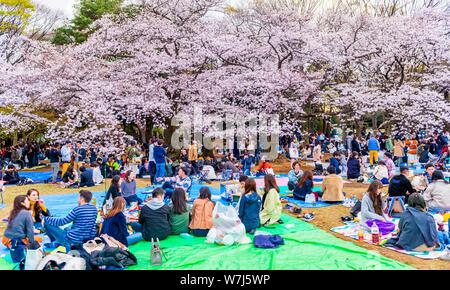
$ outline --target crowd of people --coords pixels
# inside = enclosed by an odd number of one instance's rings
[[[44,232],[51,240],[49,247],[64,246],[67,250],[80,245],[102,234],[107,234],[125,246],[140,240],[164,239],[171,235],[188,233],[204,238],[213,226],[213,211],[215,206],[210,189],[206,186],[202,187],[192,205],[188,202],[194,177],[207,182],[221,174],[221,180],[238,179],[240,185],[239,200],[236,209],[247,233],[253,234],[259,227],[274,224],[281,224],[282,203],[273,168],[269,161],[257,151],[215,152],[213,156],[202,156],[202,147],[195,142],[171,157],[171,150],[162,140],[154,139],[147,146],[131,142],[120,157],[113,155],[106,155],[99,144],[85,149],[80,142],[68,142],[51,144],[44,151],[52,169],[51,183],[59,181],[62,187],[90,187],[104,182],[105,177],[112,179],[104,201],[101,222],[97,207],[92,204],[92,193],[84,188],[79,192],[78,205],[66,217],[54,217],[39,196],[39,191],[31,188],[26,195],[20,195],[15,198],[2,243],[12,249],[23,247],[36,249],[42,241],[37,234]],[[445,179],[443,168],[435,162],[445,159],[448,149],[449,132],[420,132],[416,134],[399,134],[393,139],[379,132],[370,133],[366,141],[350,131],[344,142],[336,136],[328,137],[323,134],[312,134],[306,142],[299,135],[289,142],[281,143],[279,152],[292,160],[291,169],[288,174],[288,189],[292,192],[294,199],[303,200],[309,195],[328,203],[342,202],[346,197],[344,190],[344,179],[357,179],[369,172],[371,181],[361,203],[361,223],[371,219],[386,221],[391,213],[389,203],[399,201],[403,206],[398,239],[390,242],[407,250],[432,250],[442,244],[443,239],[442,232],[437,232],[433,218],[427,211],[438,212],[450,211],[450,185]],[[145,201],[138,197],[136,178],[148,178],[153,184],[160,184]],[[411,183],[410,165],[425,163],[424,186],[419,188]],[[125,208],[137,207],[139,211],[138,222],[129,222],[124,214]],[[14,184],[10,177],[18,170],[9,165],[2,177],[4,181]],[[314,177],[318,173],[324,176],[320,191],[315,189]],[[302,170],[302,161],[309,160],[315,163],[314,170]],[[261,190],[257,188],[255,178],[264,177],[264,186]],[[325,157],[328,153],[329,164],[324,173]],[[383,197],[381,189],[388,186],[388,195]]]

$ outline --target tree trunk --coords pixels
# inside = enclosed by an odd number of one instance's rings
[[[376,112],[373,116],[372,114],[372,128],[375,130],[379,129],[378,128],[377,119],[377,115]]]
[[[146,129],[147,129],[145,125],[137,125],[140,135],[142,144],[143,143],[147,143]]]

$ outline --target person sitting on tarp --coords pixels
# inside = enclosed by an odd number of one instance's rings
[[[298,161],[294,161],[292,165],[292,169],[289,171],[288,176],[288,189],[292,191],[293,190],[295,189],[296,185],[303,174],[303,172],[301,169],[300,163]]]
[[[98,163],[94,161],[94,162],[91,163],[91,167],[93,171],[93,180],[95,185],[97,185],[103,183],[104,179],[104,178],[101,172],[101,169]]]
[[[350,157],[347,162],[347,178],[350,179],[358,179],[361,175],[361,161],[359,158],[359,153],[355,151],[353,151]]]
[[[437,230],[435,221],[432,215],[426,212],[426,203],[424,199],[420,194],[415,193],[410,195],[408,202],[408,206],[402,215],[398,225],[399,229],[397,238],[390,239],[386,244],[388,246],[394,246],[408,251],[427,252],[433,251],[435,249],[440,247],[439,239],[439,235],[444,233],[439,233]]]
[[[423,174],[426,178],[428,184],[431,184],[433,182],[432,177],[433,173],[435,170],[435,168],[433,164],[428,164],[426,165],[425,166],[425,173]]]
[[[139,167],[139,172],[137,176],[139,178],[144,178],[142,177],[151,175],[150,164],[147,157],[143,157],[142,159],[142,163]]]
[[[135,173],[131,170],[127,170],[129,171],[126,171],[124,179],[122,183],[121,182],[121,187],[120,191],[122,195],[125,199],[127,203],[127,205],[131,205],[131,203],[136,202],[140,205],[144,201],[137,196],[136,191],[137,186],[135,178]]]
[[[385,209],[386,205],[385,201],[381,197],[383,185],[380,181],[376,180],[370,184],[368,189],[361,202],[361,221],[360,223],[365,230],[370,230],[369,226],[365,223],[369,220],[377,220],[383,222],[388,222],[388,218],[384,215],[383,210]]]
[[[7,169],[4,174],[3,176],[3,180],[7,182],[7,184],[18,184],[21,180],[19,174],[14,165],[10,164],[11,165],[8,165]]]
[[[336,173],[338,176],[341,172],[340,165],[340,161],[341,157],[340,152],[337,151],[333,153],[333,157],[331,158],[330,159],[330,165],[335,167],[336,169]]]
[[[144,205],[141,210],[138,223],[132,223],[131,225],[134,231],[142,233],[144,240],[149,241],[153,239],[157,239],[162,240],[167,238],[171,234],[170,215],[170,207],[164,203],[164,197],[165,193],[162,188],[156,188],[152,194],[152,200]]]
[[[373,175],[375,179],[380,181],[384,184],[389,184],[389,174],[388,169],[384,161],[379,161],[373,172]]]
[[[32,214],[33,219],[35,223],[35,228],[40,228],[41,226],[42,218],[46,216],[50,216],[49,210],[47,209],[43,200],[40,200],[40,194],[38,190],[36,189],[29,189],[27,192],[27,197],[29,198],[30,202],[30,207]]]
[[[390,180],[388,192],[389,192],[389,196],[404,196],[407,203],[408,196],[411,194],[416,192],[407,176],[409,175],[409,167],[403,165],[400,169],[400,175],[396,175]]]
[[[52,243],[50,247],[55,247],[59,245],[66,247],[66,251],[70,251],[72,245],[79,245],[85,243],[86,241],[94,239],[97,232],[96,223],[98,212],[96,206],[90,204],[92,197],[92,192],[85,190],[80,190],[78,201],[78,206],[73,209],[66,217],[44,217],[43,224],[44,228]],[[68,224],[72,224],[71,228],[59,228]]]
[[[266,161],[266,157],[262,155],[261,162],[257,168],[256,171],[256,176],[263,176],[270,173],[273,173],[273,171],[272,167],[270,163]]]
[[[244,194],[241,198],[239,205],[239,217],[244,225],[247,233],[253,234],[260,225],[260,218],[259,214],[262,206],[262,201],[260,196],[256,190],[256,183],[254,179],[250,178],[245,182],[245,190]]]
[[[192,231],[192,235],[199,237],[206,237],[213,226],[213,217],[212,217],[215,205],[211,200],[212,198],[210,189],[207,187],[202,187],[199,191],[199,197],[194,201],[192,209],[192,217],[190,222],[189,227]]]
[[[81,173],[80,176],[80,187],[91,187],[95,186],[95,184],[93,180],[93,171],[92,169],[88,169],[84,166],[81,166],[79,169]]]
[[[21,263],[20,269],[24,269],[25,249],[38,249],[42,241],[42,237],[35,237],[34,234],[33,220],[30,208],[30,201],[26,195],[19,195],[14,198],[13,208],[8,219],[8,223],[3,236],[2,243],[12,251],[10,251],[11,257],[14,263]]]
[[[126,202],[124,198],[119,196],[114,199],[112,208],[107,215],[102,225],[101,234],[106,234],[115,239],[122,244],[127,247],[131,244],[136,243],[142,239],[142,235],[140,233],[136,233],[132,235],[129,234],[127,227],[127,223],[126,218],[123,212],[126,206]]]
[[[322,197],[322,201],[331,203],[335,202],[339,202],[343,201],[345,197],[343,192],[343,188],[344,184],[341,176],[336,175],[336,168],[330,165],[327,169],[328,174],[324,179],[322,185],[322,189],[323,193]]]
[[[303,176],[299,179],[293,192],[294,199],[299,200],[305,200],[306,196],[307,195],[312,193],[312,190],[314,186],[313,181],[313,175],[312,171],[308,170],[304,172]]]
[[[185,190],[182,188],[176,188],[173,193],[171,200],[172,200],[170,213],[171,235],[179,235],[182,233],[189,233],[189,220],[190,216],[189,207],[187,203]]]
[[[438,211],[443,212],[450,210],[450,184],[445,181],[444,176],[442,171],[438,170],[433,172],[432,177],[433,183],[430,184],[424,192],[423,195],[429,209],[433,209]]]
[[[282,206],[279,194],[280,190],[276,182],[275,176],[269,174],[264,177],[264,183],[265,185],[264,190],[264,194],[262,200],[262,208],[260,214],[260,221],[262,225],[268,225],[278,223],[283,223],[281,220]]]
[[[186,192],[187,196],[189,194],[189,190],[192,184],[192,180],[189,176],[189,170],[184,166],[180,166],[178,171],[178,175],[176,177],[156,178],[158,182],[163,180],[165,182],[162,187],[165,191],[165,197],[166,199],[170,199],[175,188],[183,188]]]
[[[110,177],[114,176],[115,175],[120,175],[120,169],[121,167],[114,155],[109,155],[108,158],[106,165],[107,176]]]

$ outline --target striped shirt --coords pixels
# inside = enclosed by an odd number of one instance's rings
[[[61,218],[51,217],[45,217],[45,223],[48,223],[50,225],[59,227],[67,224],[72,223],[72,227],[70,229],[67,234],[67,238],[74,244],[80,244],[86,241],[94,238],[96,234],[96,229],[97,209],[94,205],[86,204],[75,208],[65,217]]]
[[[175,182],[175,188],[183,188],[187,193],[191,186],[192,182],[189,176],[185,177],[187,178],[182,179],[177,175],[176,177],[168,178],[165,179],[165,181]]]

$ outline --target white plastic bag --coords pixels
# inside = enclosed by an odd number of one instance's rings
[[[238,216],[237,212],[235,208],[231,206],[226,206],[220,203],[217,203],[214,209],[213,214],[213,228],[208,232],[206,243],[216,243],[226,245],[232,245],[236,243],[241,244],[249,243],[252,241],[246,236],[245,227],[240,220]]]
[[[315,195],[311,193],[312,194],[307,194],[305,197],[305,203],[316,203],[316,199]]]
[[[41,248],[33,250],[29,249],[28,249],[26,254],[25,265],[25,270],[35,270],[38,268],[37,267],[44,257],[44,253],[42,248]]]

